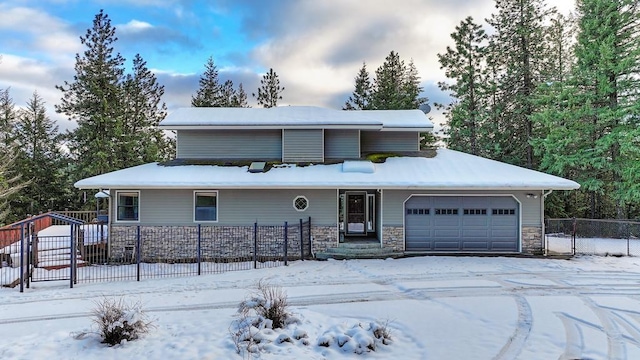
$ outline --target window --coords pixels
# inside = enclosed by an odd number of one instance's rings
[[[429,215],[430,213],[430,209],[428,208],[408,208],[407,211],[407,215]]]
[[[487,209],[464,209],[463,212],[464,215],[486,215],[487,213]]]
[[[117,221],[139,221],[139,192],[117,192]]]
[[[298,211],[304,211],[308,208],[309,204],[309,202],[307,198],[303,196],[298,196],[294,199],[293,204],[294,208]]]
[[[218,193],[215,191],[211,192],[194,192],[194,221],[199,222],[204,222],[206,221],[213,222],[217,221],[217,199]]]
[[[458,215],[458,209],[435,209],[435,215]]]
[[[515,215],[515,209],[493,209],[492,211],[492,215]]]

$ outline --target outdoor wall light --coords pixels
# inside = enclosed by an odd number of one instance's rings
[[[532,193],[528,193],[526,194],[527,198],[532,198],[537,199],[538,197],[538,195]]]

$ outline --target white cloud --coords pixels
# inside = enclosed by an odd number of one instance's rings
[[[152,28],[154,27],[150,23],[133,19],[127,23],[118,25],[115,26],[118,32],[127,33],[132,33],[141,32]]]

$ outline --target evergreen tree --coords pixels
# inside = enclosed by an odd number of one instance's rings
[[[238,88],[233,95],[231,102],[231,106],[234,107],[241,107],[245,108],[249,107],[247,100],[247,95],[243,87],[243,83],[240,83],[238,87]]]
[[[355,88],[353,93],[345,103],[342,110],[366,110],[370,109],[372,90],[372,86],[366,66],[364,61],[363,65],[355,79]]]
[[[223,106],[224,102],[222,94],[222,88],[219,83],[217,66],[215,65],[212,57],[209,57],[205,65],[205,71],[201,76],[199,80],[199,88],[195,96],[192,96],[191,106],[195,107],[219,107]]]
[[[12,134],[15,121],[16,117],[15,105],[12,98],[11,99],[9,88],[0,91],[0,140],[2,144],[7,145],[11,144],[12,140]]]
[[[479,150],[480,145],[487,143],[480,140],[481,134],[486,133],[487,113],[486,109],[487,103],[486,75],[485,71],[487,35],[480,25],[475,23],[472,17],[468,17],[457,26],[455,32],[450,35],[455,43],[455,48],[447,47],[445,54],[438,54],[438,59],[448,78],[453,80],[453,83],[442,82],[438,84],[441,90],[446,91],[455,99],[452,103],[438,106],[445,109],[444,113],[447,118],[448,136],[445,140],[449,148],[464,151],[476,155],[484,155],[488,152]]]
[[[146,63],[138,53],[133,59],[133,72],[127,75],[123,85],[124,102],[123,107],[124,112],[123,127],[128,135],[122,138],[120,147],[122,151],[118,155],[122,157],[122,162],[132,166],[160,160],[166,160],[173,157],[174,151],[171,144],[158,127],[159,122],[163,120],[167,113],[166,104],[161,100],[164,93],[164,87],[158,83],[155,75],[147,68]]]
[[[4,226],[6,224],[17,220],[10,206],[10,201],[20,190],[25,185],[21,178],[12,171],[16,156],[16,151],[14,145],[8,145],[0,144],[0,226]]]
[[[60,148],[61,140],[61,135],[58,131],[58,126],[46,114],[45,103],[38,93],[34,92],[26,107],[20,110],[15,129],[15,139],[18,147],[17,158],[14,166],[22,179],[28,179],[29,183],[20,191],[17,197],[12,199],[13,213],[19,218],[23,218],[28,214],[36,214],[54,209],[60,209],[65,207],[65,191],[69,181],[65,178],[62,170],[66,163],[64,155]]]
[[[555,106],[546,106],[539,116],[550,132],[543,142],[543,167],[559,175],[572,174],[581,185],[581,191],[587,194],[589,199],[583,216],[624,218],[631,204],[640,200],[638,155],[640,155],[639,130],[640,116],[640,36],[637,31],[640,24],[640,10],[635,1],[629,0],[578,0],[579,31],[575,50],[576,62],[567,80],[555,86]]]
[[[258,105],[261,105],[265,108],[276,107],[278,100],[282,100],[282,96],[280,94],[286,89],[280,86],[280,82],[277,74],[271,67],[269,72],[264,75],[260,82],[260,86],[258,89],[257,95],[253,92],[253,97],[257,98]]]
[[[75,74],[72,82],[65,81],[64,85],[56,87],[63,92],[61,103],[55,106],[57,112],[66,114],[70,120],[75,120],[79,126],[69,135],[69,149],[74,160],[74,180],[112,171],[126,166],[117,155],[122,150],[119,146],[121,137],[131,135],[124,132],[122,108],[122,94],[121,83],[123,79],[123,56],[114,52],[113,45],[117,39],[109,17],[101,10],[94,18],[93,25],[79,41],[87,48],[82,55],[76,54]]]
[[[541,75],[543,71],[546,52],[544,47],[545,23],[551,13],[547,8],[543,0],[496,0],[497,11],[488,21],[494,30],[489,50],[493,53],[492,59],[499,67],[497,74],[497,105],[502,111],[502,122],[498,124],[495,140],[498,146],[499,153],[495,153],[493,157],[514,164],[532,168],[536,165],[531,140],[534,136],[534,127],[530,116],[535,110],[533,102],[533,94],[540,83],[544,80]]]
[[[373,92],[371,98],[372,108],[389,110],[406,109],[406,104],[404,96],[405,92],[405,85],[406,67],[403,60],[402,61],[397,53],[392,50],[386,58],[384,63],[375,71],[376,76],[374,81]]]

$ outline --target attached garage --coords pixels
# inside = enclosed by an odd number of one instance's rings
[[[404,216],[405,236],[405,251],[462,252],[516,252],[520,251],[519,240],[519,230],[520,208],[518,201],[512,196],[424,196],[414,195],[405,202]]]

